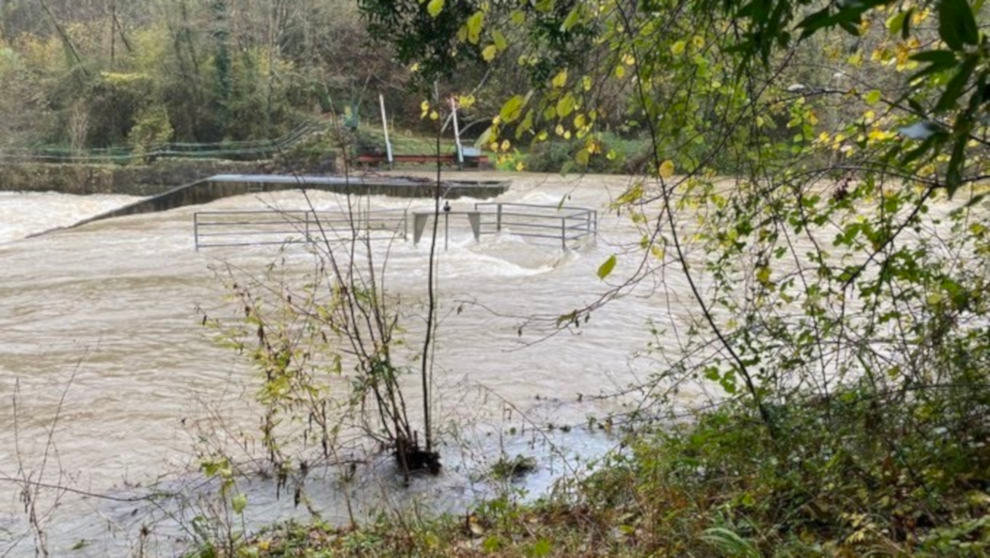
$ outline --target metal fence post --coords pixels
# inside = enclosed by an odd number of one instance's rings
[[[567,247],[566,242],[566,217],[561,217],[561,235],[562,249],[566,251]]]
[[[194,235],[195,251],[199,252],[198,229],[198,218],[199,212],[194,213]]]
[[[496,232],[501,232],[502,216],[502,203],[498,203],[497,205],[496,228]]]

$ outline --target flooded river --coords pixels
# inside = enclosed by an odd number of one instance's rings
[[[254,429],[258,418],[249,403],[256,381],[253,370],[237,355],[216,345],[199,323],[203,313],[225,312],[224,291],[212,268],[225,263],[256,273],[277,255],[275,247],[194,248],[192,223],[194,211],[306,207],[297,191],[245,195],[165,212],[110,219],[31,238],[25,236],[76,221],[137,199],[126,196],[77,196],[0,192],[0,476],[10,479],[26,471],[45,482],[101,494],[122,494],[157,481],[168,482],[197,469],[193,424],[218,417],[234,428]],[[462,436],[521,448],[526,438],[506,439],[505,425],[519,426],[521,412],[527,424],[582,425],[590,417],[618,410],[616,400],[588,396],[619,390],[646,377],[653,364],[632,357],[650,342],[649,320],[663,321],[688,301],[675,276],[663,294],[646,286],[598,310],[580,329],[543,338],[550,329],[524,320],[527,316],[557,317],[594,300],[609,288],[595,273],[605,259],[639,242],[640,234],[626,217],[607,211],[608,203],[630,184],[624,177],[517,175],[500,201],[598,208],[600,237],[563,252],[557,242],[521,238],[508,233],[473,241],[468,228],[453,215],[449,250],[439,252],[440,323],[436,357],[438,414],[443,424],[469,424],[472,431]],[[124,517],[131,508],[67,492],[48,526],[53,555],[100,555],[134,553],[134,538],[142,522]],[[428,243],[398,242],[392,247],[387,277],[391,291],[414,304],[425,296]],[[13,556],[32,552],[15,483],[0,482],[0,555],[9,546]],[[608,441],[559,433],[561,444],[576,454],[598,455],[610,445]],[[375,209],[428,209],[429,201],[374,197],[367,201]],[[337,210],[344,197],[324,192],[309,193],[318,209]],[[472,475],[450,473],[443,487],[464,493]],[[289,264],[304,267],[312,261],[303,248],[287,250]],[[418,344],[423,320],[409,315],[406,337]],[[621,257],[612,278],[626,277],[637,261]],[[176,547],[161,539],[148,553],[170,556]],[[687,404],[699,397],[699,388],[687,387],[678,395]],[[474,199],[452,201],[453,210],[469,209]],[[427,478],[421,492],[432,492]]]

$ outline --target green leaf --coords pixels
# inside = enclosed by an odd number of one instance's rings
[[[758,268],[756,272],[756,277],[759,282],[765,286],[770,285],[770,279],[771,271],[768,266],[763,266]]]
[[[886,27],[891,35],[897,35],[902,30],[904,22],[908,14],[908,11],[900,11],[886,20]]]
[[[533,7],[538,11],[542,13],[547,13],[553,10],[554,4],[554,0],[535,0],[533,3]]]
[[[498,30],[494,30],[492,34],[493,40],[496,47],[499,51],[505,50],[507,47],[507,40],[502,32]]]
[[[954,55],[950,59],[941,58],[936,60],[936,57],[932,57],[933,62],[928,66],[915,73],[908,78],[908,83],[926,75],[946,70],[955,66],[956,64],[956,59]],[[951,51],[929,51],[933,53],[951,53]],[[918,56],[925,53],[920,53]]]
[[[427,11],[431,17],[437,17],[442,10],[443,9],[445,0],[430,0],[427,5]]]
[[[864,99],[867,105],[873,105],[880,101],[882,97],[881,91],[875,89],[870,91],[865,95]]]
[[[477,44],[480,39],[480,34],[483,26],[484,12],[478,11],[468,18],[466,22],[467,36],[468,41],[473,44]]]
[[[241,514],[244,510],[247,504],[247,497],[243,493],[239,493],[239,494],[233,497],[231,501],[232,506],[234,513]]]
[[[955,140],[949,162],[946,168],[946,176],[945,181],[947,194],[951,198],[962,182],[962,169],[965,159],[965,148],[969,138],[967,137],[969,122],[959,121],[965,119],[965,114],[961,114],[954,127]]]
[[[802,39],[812,34],[819,29],[832,24],[832,18],[830,15],[830,8],[826,7],[809,15],[799,23],[797,27],[803,29],[801,36]]]
[[[533,558],[541,558],[547,556],[551,553],[552,547],[550,541],[544,538],[537,541],[530,546],[526,551],[526,555]]]
[[[580,9],[582,4],[578,4],[576,7],[569,12],[561,26],[561,31],[568,31],[578,23],[580,18],[581,13]]]
[[[908,81],[913,81],[918,78],[932,73],[944,71],[957,65],[957,59],[955,53],[949,50],[931,50],[918,53],[911,56],[910,59],[920,62],[928,62],[930,65],[917,72],[910,77]]]
[[[613,270],[616,264],[616,258],[614,254],[613,254],[600,265],[597,271],[597,275],[600,279],[604,280]]]
[[[957,72],[947,84],[943,93],[935,107],[935,111],[940,111],[947,110],[955,106],[956,102],[962,93],[979,60],[978,55],[970,55],[965,60]]]
[[[570,114],[573,110],[576,102],[572,94],[569,92],[559,99],[556,105],[556,113],[559,118],[564,118]]]
[[[971,9],[966,0],[940,0],[938,8],[939,25],[938,29],[939,35],[946,44],[953,50],[961,50],[964,44],[977,45],[979,36],[978,29]]]
[[[907,40],[910,35],[910,31],[911,23],[915,8],[911,7],[905,12],[905,16],[901,28],[901,36],[902,40]]]
[[[497,53],[497,49],[496,45],[492,44],[485,47],[482,51],[482,58],[487,62],[491,62],[495,57]]]
[[[501,107],[499,115],[503,122],[510,123],[520,117],[525,98],[521,95],[516,95],[511,98]]]
[[[956,64],[956,57],[955,53],[949,50],[930,50],[917,53],[911,56],[910,59],[921,62],[930,62],[938,65],[943,68]]]
[[[532,130],[533,120],[533,110],[531,109],[527,111],[526,115],[521,122],[516,128],[515,136],[517,140],[521,138],[525,133]]]

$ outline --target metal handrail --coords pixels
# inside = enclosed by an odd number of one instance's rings
[[[368,239],[378,239],[386,237],[371,237],[371,231],[389,230],[405,238],[408,233],[408,221],[406,209],[384,209],[349,213],[306,210],[254,210],[232,211],[201,211],[193,214],[194,241],[196,250],[208,247],[262,245],[307,243],[321,240],[322,236],[318,234],[320,227],[335,233],[342,232],[335,224],[347,224],[347,231],[360,230],[366,232]],[[236,238],[270,236],[289,235],[276,241],[260,239],[243,242],[203,242],[204,238]],[[295,230],[265,228],[273,225],[295,226]],[[281,215],[282,220],[269,220],[265,216]],[[234,221],[217,219],[224,216],[239,219]],[[259,216],[262,220],[249,220],[253,215]],[[300,238],[290,236],[299,234]]]
[[[477,202],[474,210],[481,211],[488,209],[481,214],[490,218],[481,222],[482,227],[488,226],[488,230],[482,229],[479,234],[497,234],[504,228],[513,228],[513,234],[524,237],[549,238],[559,239],[563,249],[567,250],[567,242],[591,236],[596,238],[598,233],[597,210],[586,207],[508,202]],[[555,229],[560,232],[556,235],[548,235],[533,231],[533,229]],[[559,220],[559,224],[534,223],[533,220]],[[515,220],[505,221],[504,217],[521,217],[530,221],[524,222]],[[576,234],[568,235],[568,231],[583,231]],[[525,211],[525,209],[543,210],[545,212]],[[562,210],[569,213],[561,214]],[[552,210],[552,214],[545,213]]]
[[[196,250],[207,247],[305,243],[321,240],[314,237],[316,222],[335,233],[341,230],[334,225],[345,224],[349,231],[363,230],[371,240],[371,231],[390,230],[406,239],[409,232],[409,217],[407,209],[358,210],[352,213],[308,210],[270,210],[202,211],[193,214],[194,238]],[[583,207],[501,202],[478,202],[473,205],[476,212],[475,235],[496,234],[505,229],[512,229],[513,234],[523,237],[556,239],[560,241],[562,249],[568,249],[568,243],[589,237],[596,238],[598,231],[597,210]],[[211,238],[220,240],[253,239],[245,242],[210,242]],[[264,236],[285,236],[277,241],[266,241]],[[275,225],[292,225],[296,230],[285,230]],[[276,215],[282,218],[275,220],[269,217]]]

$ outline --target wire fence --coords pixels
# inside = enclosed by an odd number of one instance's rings
[[[0,161],[29,162],[116,163],[124,164],[132,162],[160,158],[201,158],[247,160],[265,159],[292,147],[309,135],[326,129],[326,124],[317,122],[305,122],[281,137],[270,139],[205,143],[172,142],[153,145],[149,149],[141,150],[130,147],[121,146],[80,150],[62,146],[0,149]]]

